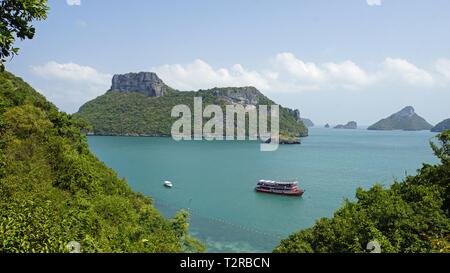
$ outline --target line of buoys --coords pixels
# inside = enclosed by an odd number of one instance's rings
[[[272,237],[273,239],[280,240],[287,236],[270,232],[264,231],[250,227],[230,222],[226,220],[217,217],[213,217],[207,216],[202,215],[195,210],[188,208],[188,209],[176,206],[173,205],[160,199],[154,199],[154,204],[157,206],[166,207],[168,208],[176,211],[181,209],[185,209],[189,211],[191,215],[200,218],[222,224],[224,224],[243,230],[247,232],[251,232],[266,236],[267,237]]]

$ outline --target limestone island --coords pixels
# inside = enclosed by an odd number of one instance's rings
[[[127,136],[171,136],[171,127],[178,117],[171,117],[171,111],[175,105],[187,105],[193,114],[194,98],[202,97],[203,106],[216,105],[220,107],[225,114],[226,105],[241,105],[245,107],[252,107],[258,109],[260,105],[268,106],[277,104],[252,86],[214,88],[206,90],[190,91],[181,91],[166,85],[154,72],[141,72],[139,73],[130,73],[113,76],[111,88],[104,94],[84,104],[74,116],[86,120],[92,128],[89,134],[94,135]],[[296,138],[308,136],[308,129],[303,123],[298,109],[291,109],[279,106],[279,129],[283,143],[292,144]],[[226,115],[223,115],[223,128],[225,128]]]
[[[344,125],[340,124],[334,127],[334,129],[357,129],[357,123],[355,121],[352,121],[348,122],[348,123]]]
[[[387,118],[383,119],[372,125],[368,127],[368,130],[400,130],[411,131],[426,130],[430,130],[433,126],[429,123],[423,118],[416,114],[414,108],[411,106],[407,106],[398,112],[393,114]]]

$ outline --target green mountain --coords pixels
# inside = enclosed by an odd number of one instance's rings
[[[86,124],[64,113],[58,112],[57,108],[22,80],[7,72],[2,72],[0,76],[0,252],[67,252],[67,244],[72,241],[80,243],[82,252],[167,252],[198,251],[204,248],[188,234],[187,212],[181,211],[172,219],[166,219],[153,207],[151,199],[131,190],[125,180],[119,178],[115,172],[107,167],[89,151],[85,135]]]
[[[276,104],[253,87],[233,87],[194,91],[178,91],[164,84],[154,73],[147,72],[131,73],[123,75],[117,75],[113,77],[111,89],[101,96],[84,104],[74,116],[82,118],[92,125],[94,135],[130,135],[153,136],[170,136],[171,126],[178,118],[171,118],[171,110],[176,105],[183,104],[189,106],[193,114],[194,97],[203,97],[203,106],[214,104],[222,107],[225,120],[225,106],[230,104],[253,105],[257,107],[261,105],[269,105]],[[283,134],[297,137],[308,135],[308,130],[301,120],[299,111],[280,107],[280,130]]]
[[[436,156],[441,160],[441,164],[434,165],[424,164],[416,176],[407,176],[403,182],[395,181],[388,189],[378,184],[367,190],[359,188],[356,192],[356,201],[346,200],[343,206],[335,212],[332,218],[324,218],[317,220],[314,226],[295,233],[284,239],[274,251],[284,253],[290,252],[341,253],[360,253],[369,252],[367,246],[369,242],[377,241],[381,247],[382,253],[414,253],[445,252],[450,253],[450,130],[437,136],[437,141],[432,142],[432,148]]]
[[[450,119],[446,119],[439,123],[430,130],[433,132],[441,132],[446,130],[450,130]]]
[[[430,130],[433,126],[424,119],[415,113],[414,108],[410,106],[407,106],[400,111],[392,115],[387,118],[383,119],[372,125],[367,130],[405,130],[409,131],[420,130]]]

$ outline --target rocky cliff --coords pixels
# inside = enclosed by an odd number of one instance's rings
[[[229,104],[253,105],[259,104],[260,100],[266,97],[258,90],[254,87],[248,86],[250,87],[235,87],[219,88],[215,88],[207,90],[202,90],[210,93],[215,96],[221,97]]]
[[[141,72],[137,73],[118,74],[114,75],[112,81],[111,91],[124,92],[135,92],[143,94],[147,96],[153,97],[157,97],[162,96],[168,92],[170,88],[154,73],[150,72]]]

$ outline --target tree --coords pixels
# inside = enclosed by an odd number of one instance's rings
[[[346,201],[342,208],[335,212],[332,218],[319,219],[313,227],[295,233],[280,242],[280,245],[273,252],[329,252],[333,253],[350,252],[367,252],[367,243],[375,240],[380,243],[382,252],[410,253],[429,252],[450,252],[450,131],[446,131],[436,136],[436,141],[431,142],[431,147],[442,164],[434,165],[424,164],[415,176],[409,176],[400,182],[394,182],[388,189],[376,184],[370,190],[357,189],[355,201]]]
[[[448,131],[444,131],[436,136],[437,140],[438,140],[440,145],[435,144],[434,142],[430,142],[432,148],[435,154],[442,162],[444,164],[450,160],[450,130],[446,130]]]
[[[4,63],[9,56],[13,56],[18,54],[19,48],[13,46],[17,37],[22,40],[27,39],[32,39],[35,34],[35,29],[31,22],[35,20],[42,20],[46,19],[48,9],[47,0],[0,0],[0,72],[4,71]]]

